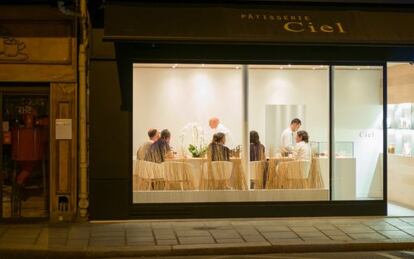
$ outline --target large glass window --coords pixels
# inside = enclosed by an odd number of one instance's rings
[[[382,157],[383,151],[383,74],[382,67],[362,66],[338,66],[333,68],[334,116],[333,115],[334,127],[334,140],[333,151],[335,155],[333,175],[333,200],[378,199],[383,199],[383,161]]]
[[[327,200],[329,196],[329,161],[327,157],[329,136],[329,71],[327,66],[269,65],[251,65],[249,69],[249,116],[250,140],[250,173],[251,189],[264,189],[278,193],[277,200]],[[267,174],[262,182],[259,167],[264,159],[267,163]],[[265,157],[261,156],[261,149],[265,150]]]
[[[330,94],[329,66],[317,65],[245,65],[191,64],[133,64],[133,141],[132,145],[133,183],[133,203],[227,202],[264,201],[302,201],[329,200],[331,188],[333,200],[382,199],[382,149],[383,145],[382,124],[382,67],[333,67],[333,95]],[[334,177],[330,180],[330,167]],[[331,159],[335,163],[330,166]]]

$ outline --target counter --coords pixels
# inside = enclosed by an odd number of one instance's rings
[[[414,157],[410,157],[399,155],[392,154],[388,154],[388,200],[396,203],[408,206],[414,208]]]

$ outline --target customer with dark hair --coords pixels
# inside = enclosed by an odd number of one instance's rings
[[[212,142],[209,144],[208,149],[208,154],[207,154],[209,161],[229,161],[230,159],[230,150],[229,148],[225,146],[226,138],[224,133],[219,132],[219,133],[214,134],[213,137]]]
[[[311,160],[311,149],[309,143],[309,136],[307,132],[305,131],[298,131],[296,137],[296,145],[293,152],[294,158],[298,160]]]
[[[294,118],[291,122],[288,128],[285,129],[281,135],[281,152],[284,153],[292,152],[293,148],[295,145],[295,134],[299,129],[302,123],[300,119],[296,118]]]
[[[265,160],[265,147],[260,142],[259,135],[257,131],[250,131],[250,161],[261,161]]]
[[[152,144],[149,149],[145,156],[145,160],[148,161],[152,162],[161,163],[165,161],[167,159],[171,159],[173,158],[173,154],[169,144],[171,137],[171,133],[166,129],[165,129],[161,131],[161,135],[159,139]]]
[[[137,152],[137,160],[143,160],[145,159],[145,155],[148,151],[151,145],[160,138],[160,132],[156,129],[150,128],[147,133],[149,138],[149,141],[146,142],[140,146]]]

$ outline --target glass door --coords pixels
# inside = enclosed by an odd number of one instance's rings
[[[0,104],[2,108],[0,115],[0,120],[2,127],[1,144],[0,148],[1,162],[1,168],[0,183],[2,188],[1,195],[1,218],[40,218],[48,216],[48,202],[49,198],[48,189],[49,175],[48,171],[49,157],[48,145],[49,131],[49,97],[47,93],[11,93],[6,91],[0,93]]]

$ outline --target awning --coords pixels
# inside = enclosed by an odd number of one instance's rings
[[[328,10],[305,9],[273,7],[249,8],[245,6],[215,6],[159,4],[118,4],[108,4],[105,9],[105,20],[104,39],[108,40],[154,42],[180,42],[253,43],[334,44],[362,44],[409,45],[414,44],[414,12],[406,11],[370,11],[334,9]]]

